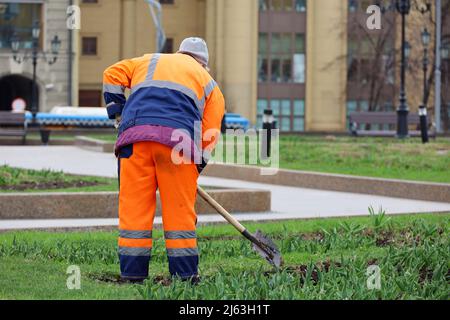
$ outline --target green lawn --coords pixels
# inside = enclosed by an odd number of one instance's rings
[[[47,170],[33,170],[13,168],[8,166],[0,166],[0,192],[50,192],[54,191],[75,192],[114,191],[118,191],[118,183],[117,179],[96,177],[69,175],[62,172]]]
[[[249,243],[238,235],[234,229],[226,225],[202,227],[198,229],[202,283],[197,287],[178,281],[168,281],[167,264],[161,230],[154,233],[155,240],[151,265],[151,277],[143,286],[117,284],[118,260],[116,252],[116,232],[7,232],[0,235],[0,299],[449,299],[449,253],[450,241],[449,232],[450,214],[423,214],[388,218],[381,215],[353,218],[324,219],[248,225],[251,232],[260,229],[272,237],[281,249],[285,264],[281,270],[275,271],[252,250]],[[68,290],[66,286],[67,276],[66,271],[69,265],[78,265],[81,271],[81,290]],[[381,290],[371,290],[367,288],[367,269],[368,265],[378,265],[381,271]]]
[[[55,133],[51,133],[50,137],[50,141],[53,140],[75,141],[75,135],[67,135]],[[41,138],[40,133],[37,132],[27,133],[27,140],[39,140],[40,142]]]
[[[50,141],[53,140],[57,140],[74,141],[76,136],[84,136],[82,135],[95,139],[102,140],[115,143],[117,136],[113,134],[96,133],[88,134],[75,134],[71,133],[65,134],[60,134],[59,135],[57,131],[50,134]],[[34,140],[41,140],[41,138],[40,133],[33,132],[28,134],[27,135],[27,139]]]
[[[405,141],[389,138],[364,138],[342,137],[308,136],[295,136],[281,136],[279,142],[279,168],[288,169],[376,177],[450,183],[450,138],[440,138],[424,146],[419,139],[409,139]],[[259,154],[255,147],[237,148],[235,142],[227,137],[226,146],[235,146],[235,155],[244,155],[246,164],[252,164],[249,160],[249,154]],[[236,163],[237,156],[224,159],[214,156],[219,162]]]
[[[117,139],[117,135],[99,134],[90,134],[92,135],[87,135],[85,136],[94,139],[100,140],[105,142],[114,143],[115,143]]]
[[[335,140],[328,140],[322,137],[307,137],[301,138],[288,136],[281,138],[280,149],[280,167],[289,169],[315,171],[400,179],[441,182],[450,183],[450,138],[442,138],[425,145],[421,143],[419,139],[411,139],[404,141],[382,138],[360,138],[340,137]]]

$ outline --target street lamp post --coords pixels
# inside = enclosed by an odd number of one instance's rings
[[[424,49],[423,64],[423,102],[419,109],[420,123],[422,142],[426,144],[429,140],[428,133],[427,125],[428,127],[427,120],[427,113],[426,98],[428,85],[427,84],[427,74],[429,61],[428,56],[428,47],[430,42],[431,36],[426,27],[422,32],[421,36]]]
[[[36,21],[33,26],[32,32],[33,44],[32,56],[33,74],[32,84],[31,97],[32,104],[31,105],[31,111],[33,115],[33,122],[37,121],[36,120],[37,108],[37,104],[36,97],[37,99],[36,84],[36,73],[37,65],[38,53],[38,49],[40,34],[40,29],[39,25]]]
[[[439,65],[441,66],[444,76],[445,74],[444,87],[447,88],[449,87],[449,80],[447,79],[450,79],[449,73],[450,71],[449,67],[450,51],[450,43],[445,43],[447,44],[442,44],[440,48],[440,56],[442,59],[442,64]],[[449,116],[448,112],[444,113],[448,116]],[[444,129],[448,130],[448,126]]]
[[[31,110],[33,117],[33,124],[36,124],[36,115],[38,111],[37,105],[36,78],[36,72],[38,60],[41,53],[44,60],[50,65],[54,64],[57,60],[57,56],[59,52],[61,46],[61,42],[57,35],[55,35],[51,42],[51,53],[52,57],[50,58],[47,57],[48,52],[39,52],[39,45],[40,33],[41,31],[39,22],[35,21],[33,24],[32,33],[32,50],[31,55],[33,70],[32,82],[31,95]],[[24,53],[22,57],[19,56],[20,40],[15,33],[11,41],[11,47],[13,54],[14,61],[20,64],[24,62],[30,58],[27,52]]]
[[[405,55],[406,47],[406,17],[409,13],[411,8],[410,0],[397,0],[396,5],[398,11],[401,15],[402,19],[401,34],[401,40],[402,44],[401,53],[401,73],[400,102],[399,108],[397,110],[397,138],[403,139],[408,137],[408,116],[409,110],[407,104],[405,85],[406,65],[406,53]]]

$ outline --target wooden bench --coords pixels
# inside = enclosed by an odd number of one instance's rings
[[[25,144],[26,140],[27,130],[27,124],[24,113],[14,113],[10,112],[0,111],[0,136],[13,137],[22,137],[22,144]]]
[[[397,112],[356,112],[349,115],[349,126],[350,134],[354,136],[368,136],[391,137],[396,135],[395,129],[397,125]],[[409,130],[409,135],[412,137],[421,137],[420,126],[420,118],[418,114],[414,113],[410,113],[408,116],[408,126],[415,126],[415,130]],[[436,131],[432,123],[432,119],[428,115],[427,119],[428,123],[428,136],[435,138],[436,136]],[[388,130],[384,130],[377,128],[376,130],[372,130],[374,125],[379,126],[389,126]]]

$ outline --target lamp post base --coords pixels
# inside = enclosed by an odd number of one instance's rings
[[[407,108],[403,109],[403,108],[397,110],[398,119],[397,122],[397,133],[396,137],[400,139],[405,139],[409,137],[408,128],[408,117],[409,111]]]

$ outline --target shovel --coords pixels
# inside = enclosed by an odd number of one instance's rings
[[[283,262],[282,261],[281,254],[280,252],[272,240],[266,236],[259,230],[254,234],[250,234],[246,228],[238,221],[232,216],[217,202],[198,185],[198,192],[203,199],[208,203],[220,214],[232,225],[239,231],[242,235],[253,243],[253,248],[255,251],[272,265],[277,268],[280,268]]]

